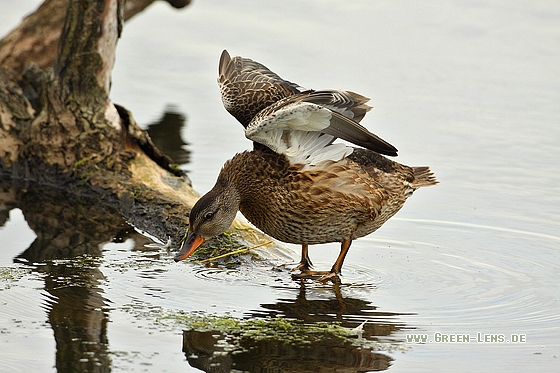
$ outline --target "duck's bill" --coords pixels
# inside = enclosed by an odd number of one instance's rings
[[[185,259],[189,257],[205,240],[204,238],[197,235],[195,233],[189,232],[186,238],[183,246],[180,252],[179,252],[174,256],[174,260],[177,262]]]

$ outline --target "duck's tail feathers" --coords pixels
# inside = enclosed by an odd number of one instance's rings
[[[423,167],[413,167],[414,179],[411,185],[415,188],[419,188],[422,187],[435,185],[439,183],[436,179],[434,174],[431,171],[429,167],[425,166]]]

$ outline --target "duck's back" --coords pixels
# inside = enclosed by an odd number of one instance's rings
[[[255,150],[238,154],[223,167],[222,176],[226,176],[238,190],[241,198],[240,210],[246,218],[264,232],[284,242],[314,244],[342,241],[349,238],[353,239],[364,236],[374,231],[399,210],[408,196],[418,187],[416,177],[421,173],[427,186],[435,182],[429,170],[416,173],[415,169],[392,161],[372,151],[363,149],[355,149],[351,155],[337,162],[329,161],[310,169],[301,165],[290,165],[287,157],[272,151],[263,146],[256,146]]]

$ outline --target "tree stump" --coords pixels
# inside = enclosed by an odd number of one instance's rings
[[[25,182],[47,188],[63,190],[115,210],[132,224],[165,241],[170,237],[175,244],[182,238],[188,225],[188,213],[198,196],[192,189],[190,180],[171,159],[156,147],[146,132],[139,127],[128,110],[109,101],[109,93],[116,46],[125,18],[135,14],[153,1],[102,0],[79,1],[47,0],[35,13],[25,18],[21,25],[0,41],[0,181]],[[247,233],[240,239],[259,244],[263,236],[237,221],[233,224],[244,229],[235,231]],[[167,0],[173,5],[179,7],[187,5],[189,0]],[[43,27],[41,35],[36,32],[39,27]]]

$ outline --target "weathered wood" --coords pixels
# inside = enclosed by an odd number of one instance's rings
[[[11,53],[6,54],[7,44],[4,38],[0,45],[0,181],[10,180],[64,189],[116,209],[130,222],[164,240],[170,235],[176,244],[188,225],[188,214],[197,197],[188,178],[173,162],[155,146],[145,131],[140,128],[126,109],[110,102],[109,93],[115,49],[122,25],[124,0],[101,0],[79,1],[47,0],[34,15],[28,16],[17,30],[27,36],[12,44]],[[38,59],[35,64],[33,54],[25,56],[26,50],[45,51],[46,45],[40,41],[44,36],[30,30],[45,25],[50,54],[54,48],[56,58]],[[68,4],[65,18],[52,16],[57,23],[64,19],[58,47],[54,47],[54,41],[57,37],[55,24],[45,21],[47,12],[58,15],[65,3]],[[246,229],[246,225],[236,222],[236,227],[243,227],[244,239],[257,244],[263,236]],[[186,0],[168,1],[176,5],[187,4]],[[147,6],[148,1],[137,2],[138,7]]]
[[[115,59],[116,44],[121,32],[123,19],[121,10],[124,5],[124,0],[105,0],[103,1],[70,1],[58,47],[57,59],[54,68],[55,74],[60,84],[62,100],[76,99],[82,104],[94,106],[98,104],[104,104],[108,99],[110,89],[111,75]]]
[[[45,0],[36,11],[24,18],[21,24],[0,40],[0,66],[16,74],[20,73],[32,62],[43,70],[53,66],[57,55],[57,48],[68,5],[70,0]],[[125,21],[139,13],[152,4],[155,0],[126,0],[123,17]],[[189,4],[191,0],[165,0],[175,8],[182,8]],[[75,4],[86,3],[74,1]]]

